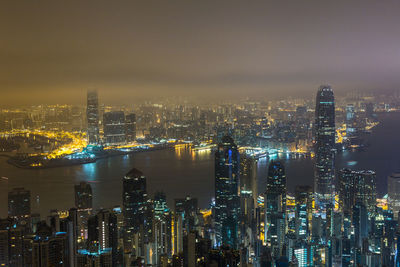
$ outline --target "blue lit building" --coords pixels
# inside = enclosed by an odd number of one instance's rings
[[[156,192],[154,199],[154,209],[153,230],[153,234],[155,245],[156,250],[152,253],[156,253],[156,261],[158,261],[161,255],[168,255],[170,258],[172,255],[172,247],[171,212],[167,205],[166,197],[165,193],[161,192]]]
[[[216,246],[227,245],[237,249],[238,241],[238,222],[240,210],[239,192],[239,170],[240,156],[236,145],[230,136],[224,136],[215,153],[215,205],[214,212],[216,236]]]

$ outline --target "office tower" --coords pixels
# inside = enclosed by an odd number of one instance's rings
[[[77,266],[76,257],[78,249],[78,242],[77,244],[78,238],[79,233],[80,235],[80,230],[78,226],[78,210],[75,208],[71,208],[68,213],[67,226],[67,233],[69,256],[69,260],[71,264],[71,266]],[[83,244],[82,242],[82,246],[83,248]]]
[[[99,117],[98,96],[97,91],[88,91],[87,94],[87,132],[88,144],[91,145],[98,145],[100,141],[99,128]]]
[[[158,260],[160,256],[165,255],[172,256],[172,248],[171,217],[171,213],[167,205],[165,193],[161,192],[157,192],[154,197],[154,221],[153,225],[154,229],[153,231],[154,239],[156,250],[156,260]]]
[[[396,173],[391,174],[393,175],[388,176],[387,184],[388,200],[389,210],[390,208],[393,212],[394,216],[397,220],[400,209],[400,173],[398,172]]]
[[[346,107],[346,134],[349,135],[353,134],[355,131],[354,125],[355,123],[355,114],[354,105],[352,104],[348,104]]]
[[[171,221],[171,226],[173,234],[172,239],[172,243],[173,247],[172,248],[172,254],[174,255],[178,255],[182,253],[183,251],[183,238],[184,234],[183,227],[183,220],[184,214],[175,211],[175,212]]]
[[[191,198],[190,196],[186,196],[186,198],[179,199],[175,199],[175,215],[180,216],[178,215],[182,215],[183,219],[182,225],[184,233],[190,233],[188,232],[193,231],[196,225],[197,216],[198,208],[198,202],[197,198]]]
[[[353,207],[353,214],[352,223],[354,228],[354,232],[355,246],[359,248],[361,248],[362,243],[363,239],[368,237],[368,218],[367,209],[365,205],[363,203],[357,202]]]
[[[184,238],[184,265],[190,267],[190,266],[195,267],[196,265],[196,233],[192,232],[188,233]]]
[[[318,207],[325,208],[326,204],[334,202],[334,160],[335,138],[335,108],[333,91],[329,85],[321,85],[317,93],[316,102],[314,131],[315,137],[315,166],[314,189],[316,196],[316,203]]]
[[[356,188],[354,187],[354,183],[355,175],[353,170],[347,169],[341,169],[338,174],[338,182],[339,204],[339,208],[346,214],[351,214],[352,208],[355,203],[355,192]]]
[[[358,171],[356,174],[356,187],[357,189],[356,202],[360,202],[364,204],[367,208],[368,213],[372,213],[375,211],[376,201],[376,174],[374,171],[368,170],[364,170],[362,171]]]
[[[154,217],[158,219],[163,217],[165,212],[168,212],[169,210],[168,205],[167,207],[166,197],[165,193],[161,192],[156,192],[154,198]]]
[[[289,244],[287,248],[288,251],[287,256],[288,254],[288,259],[290,259],[292,265],[288,265],[291,266],[296,266],[301,267],[310,266],[314,266],[313,263],[313,246],[303,240],[294,240],[293,244]]]
[[[265,194],[265,200],[264,204],[265,210],[265,240],[267,244],[271,249],[274,257],[277,258],[281,255],[284,242],[284,238],[286,233],[286,196],[287,192],[286,185],[286,179],[284,167],[282,163],[277,161],[271,161],[268,168],[267,187]]]
[[[240,175],[239,179],[240,183],[240,198],[241,206],[240,204],[241,212],[241,216],[245,221],[249,225],[254,217],[254,209],[256,208],[257,200],[257,167],[257,160],[249,156],[241,155],[240,160]]]
[[[238,189],[239,185],[239,153],[236,145],[230,136],[224,136],[215,153],[215,216],[216,244],[217,246],[228,245],[233,248],[237,248],[239,210],[240,208]]]
[[[130,113],[125,116],[125,129],[126,141],[128,142],[132,142],[136,140],[136,116],[134,113]]]
[[[123,111],[115,111],[113,112],[108,112],[104,113],[103,117],[104,133],[104,141],[106,145],[117,145],[125,143],[126,141],[125,130],[126,132],[125,125],[125,116]]]
[[[295,191],[295,200],[296,204],[295,213],[296,229],[295,233],[296,233],[298,239],[305,240],[309,238],[311,234],[312,212],[312,199],[313,191],[311,186],[296,186]]]
[[[118,249],[118,239],[117,218],[115,214],[107,210],[100,210],[96,215],[91,217],[88,222],[88,233],[89,251],[92,252],[107,251],[111,251],[112,259],[112,266],[116,266],[117,262]]]
[[[61,232],[53,233],[51,227],[44,222],[40,222],[38,225],[38,229],[32,243],[32,253],[33,257],[32,260],[33,266],[73,266],[69,264],[68,246],[68,242],[66,234]]]
[[[373,213],[375,209],[376,201],[376,175],[374,171],[367,170],[363,171],[356,171],[347,169],[343,169],[339,171],[338,179],[339,206],[345,214],[351,214],[352,209],[354,205],[358,202],[362,203],[363,205],[367,207],[368,212]]]
[[[46,219],[46,223],[51,227],[53,232],[59,232],[60,230],[60,217],[57,210],[50,210],[50,215],[48,215]]]
[[[1,219],[0,222],[0,266],[24,266],[23,255],[23,244],[24,232],[27,230],[21,226],[16,226],[14,221],[10,218],[5,219]]]
[[[75,205],[77,209],[78,222],[78,234],[77,238],[78,244],[81,249],[84,243],[87,238],[87,233],[88,229],[87,226],[87,222],[92,212],[92,190],[90,184],[85,182],[81,182],[80,184],[74,186],[75,194]]]
[[[25,190],[24,188],[14,188],[13,190],[8,193],[8,214],[10,217],[15,219],[20,222],[21,221],[27,220],[31,213],[30,192],[29,190]]]
[[[239,176],[240,184],[240,230],[241,235],[240,237],[242,246],[244,246],[244,249],[242,249],[242,258],[243,264],[248,263],[251,256],[255,247],[256,230],[255,219],[255,212],[257,205],[257,179],[256,181],[257,173],[257,160],[251,156],[241,155],[240,160],[240,178]]]
[[[186,198],[180,199],[175,199],[175,204],[173,221],[173,250],[174,254],[179,255],[177,254],[183,253],[183,239],[188,233],[194,229],[196,221],[197,209],[197,199],[187,196]]]
[[[125,234],[124,235],[125,239],[124,244],[125,250],[130,251],[130,247],[132,246],[132,242],[133,234],[139,232],[140,226],[144,226],[146,218],[147,206],[146,178],[141,171],[134,168],[127,173],[123,179],[123,210]]]

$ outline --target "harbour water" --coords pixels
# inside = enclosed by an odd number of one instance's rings
[[[0,187],[0,217],[7,217],[7,192],[15,187],[24,187],[31,191],[32,212],[39,212],[42,216],[46,216],[50,209],[68,209],[74,206],[74,190],[73,186],[81,181],[89,182],[92,187],[94,208],[107,208],[122,204],[122,177],[133,167],[140,169],[147,177],[149,194],[153,195],[157,191],[164,191],[167,196],[168,203],[173,206],[173,199],[190,195],[198,198],[200,207],[204,208],[208,207],[214,194],[214,161],[212,152],[206,151],[191,152],[190,149],[180,148],[178,149],[168,149],[107,158],[99,160],[94,163],[64,167],[34,170],[17,168],[7,163],[6,158],[0,157]],[[380,114],[380,123],[365,140],[369,146],[363,151],[338,153],[336,160],[337,169],[345,167],[356,169],[370,169],[377,172],[377,185],[378,195],[381,196],[386,193],[386,177],[391,173],[400,169],[400,113]],[[284,161],[287,176],[288,190],[292,191],[297,184],[304,184],[313,185],[313,163],[311,158],[302,158],[290,159],[285,155],[280,155],[280,160]],[[258,166],[258,178],[259,192],[264,191],[268,164],[268,159],[259,159]]]

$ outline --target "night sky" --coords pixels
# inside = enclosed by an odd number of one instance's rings
[[[400,1],[248,1],[96,1],[13,1],[1,1],[0,14],[0,107],[4,106],[47,103],[84,103],[86,89],[97,88],[105,102],[112,104],[128,104],[147,97],[179,95],[220,98],[226,95],[234,97],[253,96],[272,97],[308,95],[313,98],[320,83],[330,83],[337,93],[352,90],[383,90],[400,88]]]

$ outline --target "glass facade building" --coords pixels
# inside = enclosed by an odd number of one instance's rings
[[[238,222],[240,210],[239,192],[239,170],[240,156],[236,145],[230,136],[224,136],[215,153],[215,220],[216,242],[216,246],[228,245],[236,249],[238,242]]]
[[[147,202],[148,200],[146,186],[146,178],[141,171],[134,168],[126,174],[123,180],[123,205],[124,227],[126,248],[130,246],[129,245],[132,241],[133,234],[138,232],[141,226],[145,225],[148,204]]]
[[[287,192],[286,185],[286,179],[284,167],[282,163],[277,161],[271,161],[268,169],[267,186],[265,194],[265,241],[267,246],[271,247],[272,255],[277,258],[281,255],[286,232],[286,196]]]
[[[87,132],[88,144],[91,145],[98,145],[100,141],[99,128],[99,113],[98,96],[97,91],[88,91],[87,94]]]
[[[117,145],[122,144],[126,142],[125,116],[123,111],[113,111],[115,112],[110,112],[104,113],[103,117],[104,131],[104,141],[106,145]]]
[[[334,94],[332,88],[328,85],[322,85],[317,92],[315,114],[315,123],[314,127],[315,143],[315,172],[314,189],[316,196],[316,206],[324,208],[329,203],[333,203],[334,199],[334,165],[335,143],[335,109]]]

